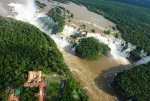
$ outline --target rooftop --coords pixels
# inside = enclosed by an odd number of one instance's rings
[[[28,82],[36,81],[37,82],[41,81],[41,71],[29,71],[28,76]]]
[[[45,83],[43,82],[41,82],[41,71],[29,71],[28,76],[28,82],[25,83],[24,86],[29,87],[39,87],[39,92],[36,94],[34,95],[37,96],[39,99],[39,101],[44,101],[44,93]],[[32,83],[32,81],[33,81],[33,82]]]
[[[19,97],[15,96],[15,95],[10,93],[8,99],[8,101],[19,101]]]

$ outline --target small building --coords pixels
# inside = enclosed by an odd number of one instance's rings
[[[41,71],[29,71],[28,76],[28,82],[40,82],[41,80]]]
[[[20,89],[21,88],[16,88],[12,90],[11,90],[8,97],[8,101],[19,101]]]
[[[41,82],[41,71],[29,71],[28,76],[28,81],[25,83],[24,84],[25,87],[39,87],[39,92],[34,95],[39,98],[39,101],[44,101],[44,95],[45,83],[43,82]]]

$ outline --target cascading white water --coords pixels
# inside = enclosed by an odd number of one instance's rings
[[[52,26],[44,25],[46,24],[41,22],[42,20],[39,21],[39,18],[45,17],[47,19],[48,23],[55,24],[55,23],[43,13],[39,13],[37,10],[34,0],[26,0],[23,2],[18,2],[7,4],[11,7],[16,19],[19,20],[26,22],[27,22],[34,25],[40,29],[45,32],[49,35],[50,35],[51,31],[50,27]],[[128,53],[137,47],[129,43],[128,46],[128,48],[124,50],[123,51],[124,46],[125,48],[126,42],[119,39],[117,39],[112,36],[106,36],[98,34],[93,33],[89,33],[88,32],[87,37],[91,37],[91,36],[96,38],[100,40],[100,42],[107,44],[111,49],[111,52],[110,52],[114,59],[116,59],[121,62],[125,64],[129,64],[128,58],[130,54]],[[79,30],[72,28],[74,27],[65,26],[64,31],[63,31],[61,36],[57,35],[51,35],[51,36],[55,41],[61,50],[64,50],[62,49],[70,44],[68,41],[67,37],[68,37],[73,34],[74,34]],[[134,64],[138,65],[149,62],[150,60],[150,56],[148,56],[144,55],[144,54],[146,52],[141,52],[143,58],[139,61]]]
[[[124,63],[125,64],[129,64],[129,61],[126,59],[131,55],[128,53],[137,47],[132,45],[133,44],[128,43],[128,45],[127,49],[123,50],[123,49],[126,45],[126,42],[115,38],[116,37],[110,36],[103,36],[100,34],[95,34],[91,33],[87,35],[90,37],[94,37],[98,39],[99,39],[100,42],[108,45],[108,47],[112,50],[110,52],[114,59],[115,59]]]

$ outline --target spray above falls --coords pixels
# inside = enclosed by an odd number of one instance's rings
[[[18,21],[19,20],[31,23],[32,24],[34,24],[36,19],[37,19],[36,15],[37,17],[36,12],[36,7],[34,1],[35,0],[26,0],[22,3],[24,4],[16,3],[12,3],[8,4],[11,8],[12,6],[13,13],[16,13],[15,17]]]

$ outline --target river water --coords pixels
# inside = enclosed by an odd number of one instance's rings
[[[112,44],[107,43],[108,41],[106,37],[102,38],[104,37],[99,36],[100,39],[104,38],[103,42],[105,42],[110,45],[110,46],[112,50],[112,54],[119,56],[119,58],[110,57],[104,56],[103,55],[98,58],[98,60],[92,61],[86,61],[79,58],[74,55],[70,48],[66,50],[67,49],[63,49],[70,44],[65,40],[61,38],[64,37],[66,40],[74,30],[73,28],[82,24],[86,24],[87,25],[87,29],[86,30],[90,31],[92,27],[93,28],[97,30],[97,34],[103,34],[103,31],[107,29],[111,29],[111,27],[116,25],[114,23],[106,19],[102,16],[89,11],[84,7],[73,3],[68,4],[64,4],[48,2],[45,0],[40,0],[48,5],[45,9],[40,9],[40,12],[46,12],[51,8],[59,5],[65,7],[65,8],[70,10],[74,15],[74,19],[69,23],[65,26],[64,31],[56,36],[57,35],[50,35],[55,41],[58,46],[58,47],[63,54],[64,59],[69,68],[73,74],[74,78],[79,82],[81,83],[82,87],[86,90],[88,95],[89,95],[90,101],[115,101],[115,94],[114,94],[112,89],[104,76],[104,73],[108,70],[121,65],[126,65],[131,63],[122,55],[118,54],[118,50],[116,46],[120,46],[118,44],[110,43]],[[33,5],[33,0],[0,0],[0,12],[2,15],[15,18],[19,20],[33,24],[38,20],[34,20],[38,17],[35,16],[37,15],[35,10],[36,8],[34,4]],[[119,32],[120,31],[116,30],[111,32],[113,33],[111,34]],[[40,26],[36,25],[38,28],[40,28]],[[92,35],[96,33],[94,33],[90,34],[88,35]],[[67,26],[71,26],[71,27],[66,27]],[[77,25],[76,26],[72,26],[73,25]],[[59,36],[60,38],[56,37]],[[94,36],[97,37],[97,35]]]

